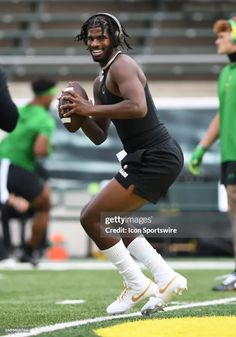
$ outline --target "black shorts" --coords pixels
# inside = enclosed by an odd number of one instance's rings
[[[181,171],[183,166],[184,160],[182,151],[179,145],[172,138],[156,146],[149,149],[140,149],[133,153],[128,153],[121,161],[122,169],[116,174],[115,178],[123,187],[128,188],[131,184],[134,185],[134,192],[143,198],[155,204],[160,198],[166,194],[170,186],[174,182]]]
[[[236,185],[236,161],[229,161],[221,164],[221,183],[225,185],[225,186],[230,185]]]
[[[43,189],[44,185],[44,180],[35,173],[26,170],[18,166],[11,164],[10,165],[8,174],[7,187],[9,193],[13,193],[26,199],[29,201],[31,201],[35,198],[40,195]]]

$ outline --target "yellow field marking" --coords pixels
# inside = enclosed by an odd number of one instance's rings
[[[180,318],[158,319],[150,319],[143,321],[129,322],[95,330],[96,334],[101,337],[165,337],[181,337],[185,336],[192,337],[214,337],[218,336],[227,337],[235,337],[236,331],[235,332],[236,324],[236,316],[213,316],[209,317],[186,317]]]

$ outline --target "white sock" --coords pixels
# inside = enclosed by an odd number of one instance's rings
[[[155,280],[161,288],[167,281],[173,277],[176,273],[167,263],[162,257],[151,245],[143,236],[139,236],[132,241],[127,248],[132,255],[138,260],[144,264],[147,268],[153,275]]]
[[[124,279],[126,284],[128,287],[137,289],[138,291],[143,289],[147,283],[147,277],[143,273],[138,265],[135,261],[131,256],[129,252],[125,246],[122,240],[121,240],[113,246],[107,249],[102,251],[107,257],[116,267]]]

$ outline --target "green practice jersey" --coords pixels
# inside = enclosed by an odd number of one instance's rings
[[[20,116],[16,128],[3,139],[0,143],[0,159],[6,158],[10,160],[14,164],[18,166],[22,167],[30,171],[34,171],[36,164],[34,152],[34,143],[38,135],[43,135],[47,137],[50,145],[50,140],[53,131],[55,127],[55,123],[54,119],[45,108],[39,105],[29,105],[31,104],[19,108],[19,112]]]
[[[218,83],[218,93],[220,104],[220,138],[221,158],[221,162],[232,161],[236,161],[236,62],[233,62],[225,66],[220,75]]]

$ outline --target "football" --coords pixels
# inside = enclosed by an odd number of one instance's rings
[[[73,90],[82,97],[88,101],[88,97],[86,92],[84,88],[77,82],[70,82],[66,88],[63,91],[59,99],[58,108],[59,116],[62,122],[66,129],[70,132],[75,132],[80,128],[86,117],[75,114],[72,115],[68,117],[64,117],[59,109],[59,106],[67,103],[69,102],[64,99],[64,96],[68,95],[67,92]]]

